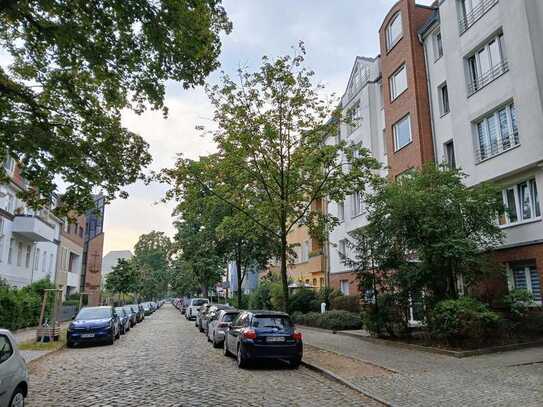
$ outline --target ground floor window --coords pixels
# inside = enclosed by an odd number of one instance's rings
[[[340,291],[341,291],[343,295],[349,295],[349,281],[347,280],[341,280],[340,283]]]
[[[424,295],[422,291],[411,291],[409,298],[409,325],[413,326],[420,325],[424,320]]]
[[[511,276],[510,274],[511,282],[511,288],[518,289],[523,289],[531,292],[536,302],[542,303],[541,280],[534,261],[533,263],[518,265],[510,265]]]

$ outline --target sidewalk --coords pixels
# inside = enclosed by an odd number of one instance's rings
[[[331,370],[332,368],[342,377],[369,393],[395,406],[508,406],[541,407],[543,398],[543,347],[459,359],[448,356],[394,347],[366,341],[356,338],[303,328],[304,344],[344,355],[359,362],[366,370],[368,362],[389,370],[384,374],[362,374],[353,370],[351,366],[342,366],[346,362],[338,361],[339,366],[331,367],[326,360],[319,361],[318,354],[311,353],[311,362]]]
[[[34,342],[36,341],[36,333],[37,327],[32,327],[19,330],[12,332],[14,336],[17,343],[18,344]],[[48,354],[57,351],[56,350],[19,350],[19,352],[27,364]],[[67,327],[71,321],[67,321],[62,323],[61,324],[61,331]]]

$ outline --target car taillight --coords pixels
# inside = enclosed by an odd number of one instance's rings
[[[302,334],[303,333],[295,331],[293,335],[293,339],[296,341],[302,341]]]
[[[252,329],[244,329],[242,332],[242,338],[247,339],[256,339],[256,332]]]

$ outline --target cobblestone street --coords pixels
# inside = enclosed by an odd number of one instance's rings
[[[29,405],[38,407],[53,406],[201,406],[225,404],[251,406],[375,406],[379,404],[347,388],[303,367],[298,370],[291,370],[281,364],[266,365],[262,368],[247,370],[238,369],[234,359],[222,356],[222,349],[213,349],[202,334],[176,310],[171,305],[165,305],[162,309],[146,319],[112,346],[97,346],[64,350],[50,355],[38,361],[31,366]]]

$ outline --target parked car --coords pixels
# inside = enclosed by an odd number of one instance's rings
[[[136,313],[136,320],[139,324],[139,322],[143,321],[144,317],[144,311],[142,306],[140,305],[142,304],[131,304],[130,306]]]
[[[128,315],[129,316],[129,320],[130,328],[134,327],[136,325],[137,321],[137,314],[136,310],[129,305],[126,305],[122,307]]]
[[[119,318],[113,307],[109,306],[101,306],[99,307],[85,307],[81,309],[73,321],[69,325],[67,333],[67,346],[72,347],[78,344],[88,342],[105,342],[109,344],[113,344],[115,340],[120,337],[120,325]]]
[[[201,325],[203,319],[206,315],[209,309],[209,308],[213,305],[208,303],[203,305],[202,305],[198,311],[195,322],[195,326],[199,329],[200,332],[203,332],[203,329]]]
[[[220,310],[227,309],[232,309],[232,307],[227,305],[219,304],[214,304],[209,307],[205,315],[204,314],[200,320],[200,331],[205,333],[207,337],[208,332],[208,328],[209,322],[211,319],[215,318],[217,314]]]
[[[227,329],[224,342],[224,355],[232,354],[236,356],[238,367],[243,368],[247,367],[250,363],[260,359],[276,359],[287,360],[292,368],[298,368],[303,356],[303,349],[302,334],[296,331],[287,313],[264,311],[242,311]]]
[[[24,405],[24,400],[28,393],[28,371],[24,360],[17,349],[16,341],[10,331],[4,329],[0,329],[0,406],[18,407]]]
[[[119,318],[120,332],[120,333],[124,335],[125,334],[130,330],[130,318],[129,314],[125,311],[123,307],[116,307],[115,310]]]
[[[224,341],[226,329],[230,326],[231,322],[238,316],[240,311],[232,308],[218,310],[214,317],[209,319],[207,331],[208,341],[211,341],[214,347],[216,348],[222,345]]]
[[[144,315],[147,316],[151,315],[153,312],[152,308],[151,307],[149,302],[146,302],[142,303],[142,304],[144,312]]]
[[[185,315],[185,317],[189,320],[194,320],[196,319],[199,308],[205,304],[206,304],[210,303],[208,299],[200,298],[195,298],[191,299]]]

